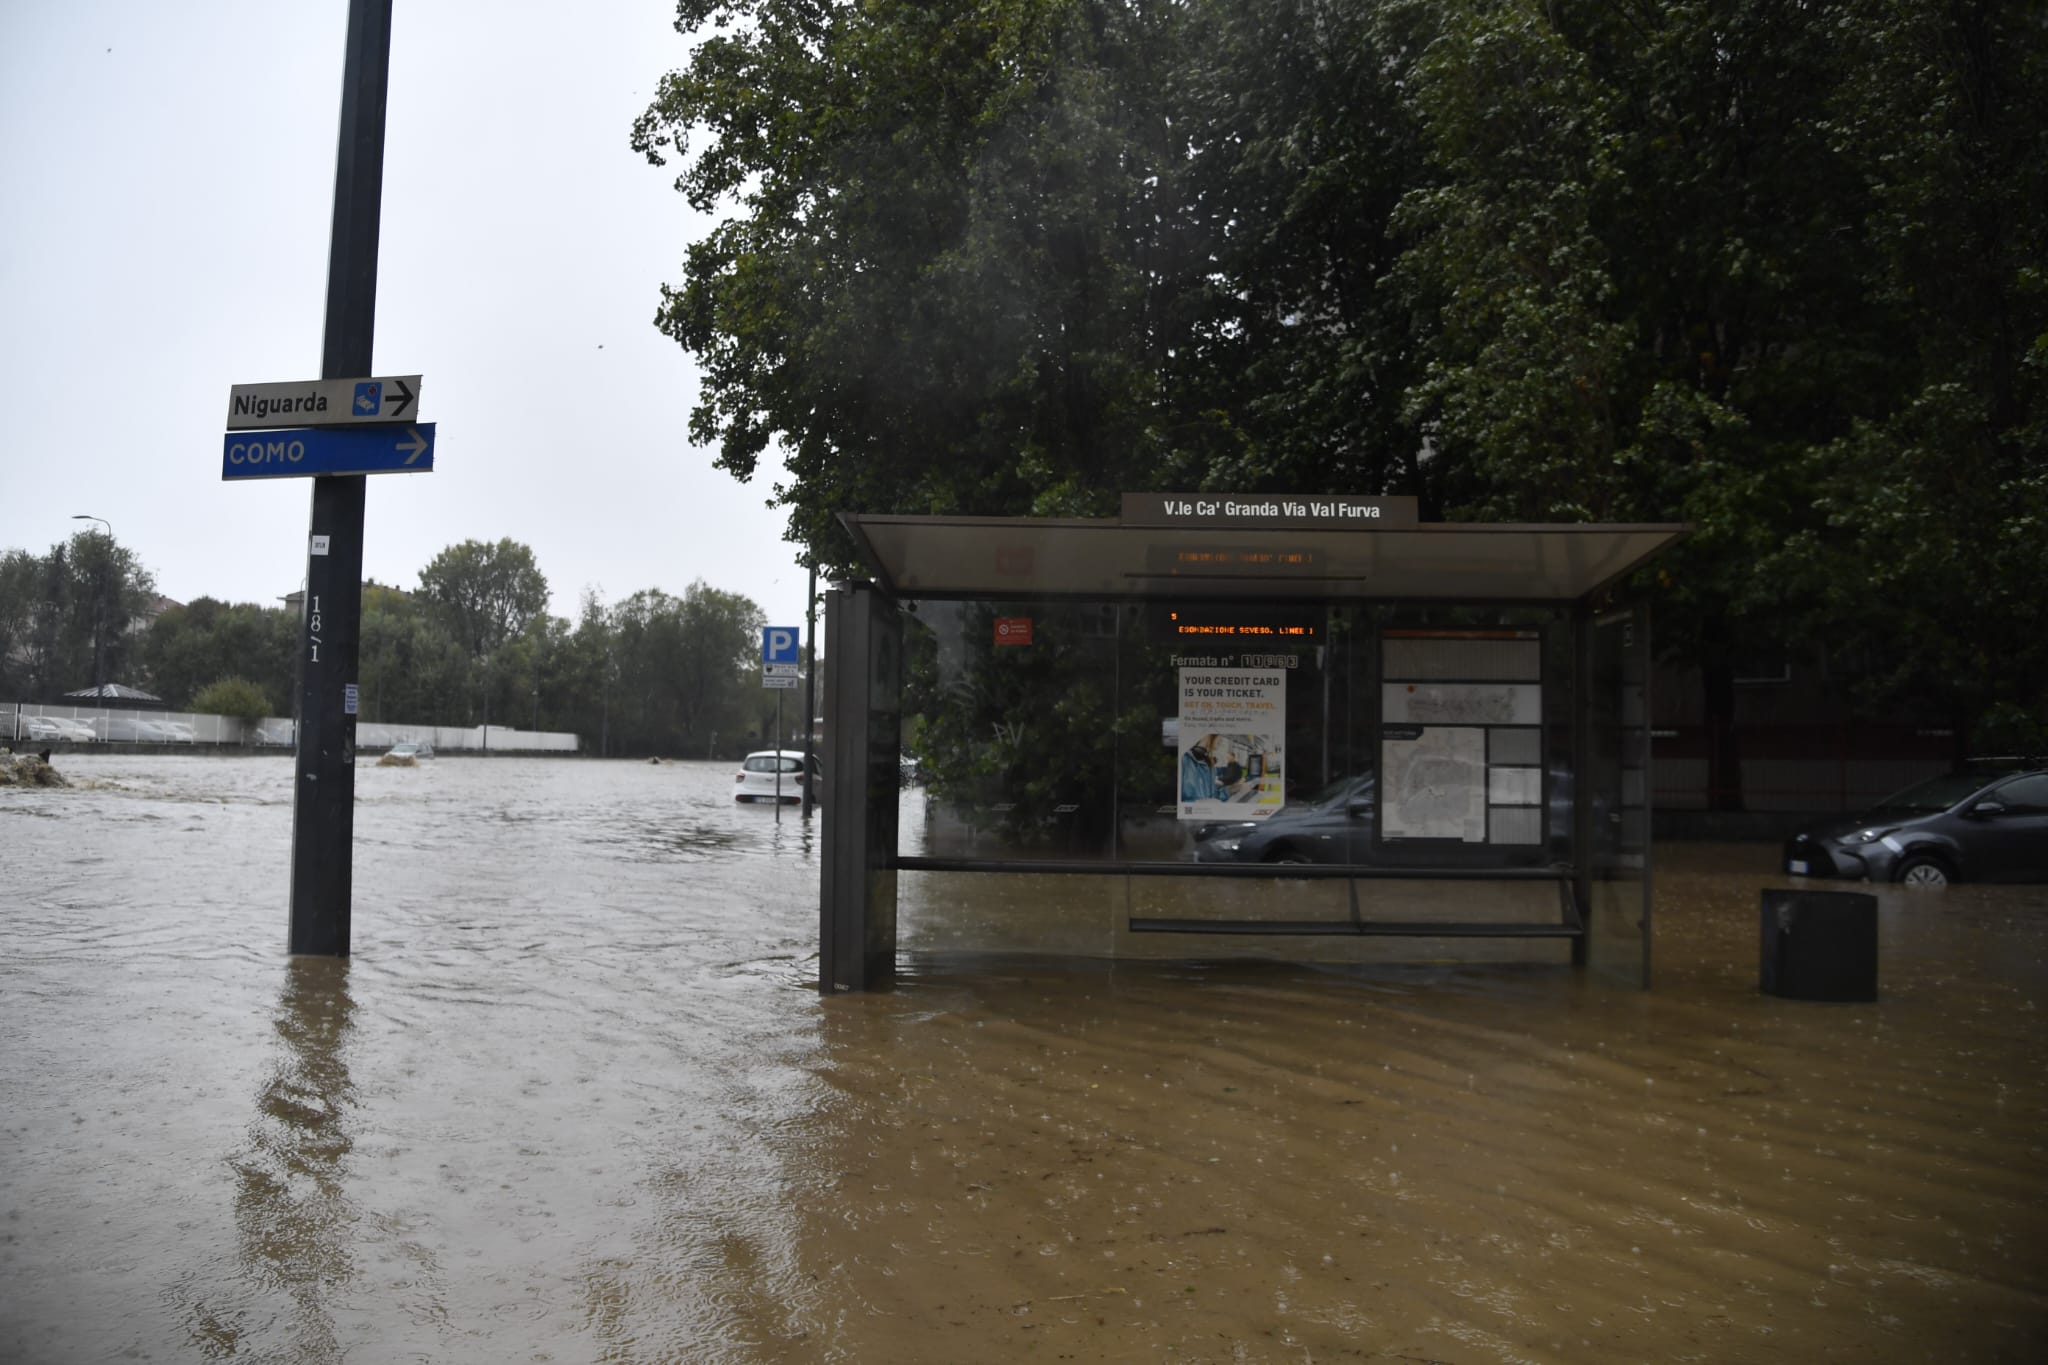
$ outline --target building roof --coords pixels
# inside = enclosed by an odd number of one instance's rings
[[[65,693],[66,698],[75,699],[161,703],[163,699],[145,691],[117,683],[107,683],[102,685]]]

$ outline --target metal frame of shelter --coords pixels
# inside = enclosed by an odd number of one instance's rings
[[[1213,956],[1218,935],[1562,939],[1574,965],[1647,988],[1651,963],[1649,605],[1622,592],[1628,577],[1689,531],[1683,525],[1417,523],[1412,498],[1284,499],[1126,495],[1121,518],[1099,520],[843,515],[873,579],[835,584],[826,595],[825,778],[819,990],[826,993],[884,988],[896,974],[898,882],[902,873],[1073,873],[1124,878],[1128,909],[1118,933],[1168,935],[1192,957]],[[1284,663],[1293,655],[1310,665],[1270,686],[1309,699],[1295,736],[1288,774],[1296,819],[1319,756],[1323,779],[1359,768],[1385,784],[1364,806],[1355,851],[1303,865],[1190,860],[1191,807],[1115,794],[1098,833],[1020,850],[1000,840],[905,852],[897,828],[906,674],[967,652],[991,667],[1023,657],[1001,634],[1036,615],[1086,618],[1115,662],[1114,706],[1123,709],[1143,684],[1164,717],[1162,675],[1187,676],[1183,661]],[[1361,895],[1378,906],[1391,883],[1512,883],[1546,909],[1504,917],[1381,917],[1361,912]],[[1239,896],[1259,913],[1173,914],[1201,877],[1342,883],[1350,913],[1311,918],[1282,914],[1287,897]],[[1459,780],[1463,835],[1416,824],[1424,838],[1397,837],[1404,810],[1424,811],[1420,774],[1432,763]],[[1333,768],[1327,726],[1333,676],[1361,714]],[[1182,839],[1179,854],[1128,836],[1146,819]],[[1100,760],[1157,782],[1162,754]],[[943,650],[905,636],[950,622]],[[1140,900],[1166,913],[1140,913],[1127,888],[1151,878]],[[1058,656],[1048,651],[1037,662],[1061,691]],[[1132,781],[1119,770],[1105,779],[1114,793]],[[1004,799],[982,809],[1013,813],[1020,802]],[[1160,730],[1172,747],[1179,716]]]

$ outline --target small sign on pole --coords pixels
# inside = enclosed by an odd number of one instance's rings
[[[251,433],[230,431],[224,438],[222,480],[354,474],[432,472],[436,424],[423,422],[396,426],[332,429],[307,427]]]
[[[422,378],[418,374],[405,376],[348,378],[232,385],[227,425],[229,430],[241,430],[399,422],[417,418],[416,401]]]

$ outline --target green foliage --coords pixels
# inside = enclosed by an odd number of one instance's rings
[[[241,677],[227,677],[202,688],[193,699],[190,709],[196,712],[254,720],[260,720],[274,714],[269,699],[259,686]]]
[[[1152,468],[1163,447],[1151,424],[1162,352],[1160,272],[1145,268],[1157,236],[1158,156],[1179,154],[1159,111],[1157,50],[1180,13],[1079,0],[990,0],[958,7],[876,0],[857,8],[782,0],[727,6],[682,4],[678,28],[705,32],[687,69],[669,76],[634,130],[634,145],[658,165],[708,131],[676,184],[701,209],[735,200],[746,207],[690,249],[685,283],[664,293],[658,325],[697,355],[704,377],[692,435],[719,448],[718,464],[745,479],[774,442],[793,478],[776,499],[791,509],[790,538],[833,567],[854,562],[834,517],[840,509],[888,507],[924,511],[1104,511],[1119,485]]]
[[[1091,604],[1033,604],[1034,641],[1026,650],[993,645],[993,620],[1015,608],[992,602],[923,602],[918,621],[906,629],[903,710],[913,721],[909,747],[922,759],[922,776],[933,799],[982,814],[1000,810],[1005,836],[1025,846],[1069,839],[1099,849],[1107,838],[1120,740],[1130,731],[1157,744],[1157,717],[1142,707],[1120,713],[1112,693],[1116,674],[1114,608]]]
[[[549,589],[530,548],[506,538],[492,544],[469,540],[443,550],[420,573],[419,596],[441,613],[444,624],[476,659],[482,660],[521,633],[546,610]]]
[[[529,547],[507,540],[447,547],[422,572],[418,593],[372,582],[364,584],[359,641],[359,715],[366,721],[428,726],[495,725],[579,733],[588,752],[730,757],[766,741],[772,728],[773,700],[761,688],[756,651],[764,615],[750,599],[695,582],[679,597],[648,589],[608,608],[595,591],[586,593],[576,623],[546,615],[546,584]],[[291,713],[303,624],[290,609],[204,598],[169,608],[109,650],[109,657],[176,708],[251,718]],[[79,629],[78,597],[94,592],[95,571],[127,572],[126,589],[109,588],[108,599],[138,613],[151,580],[120,553],[98,553],[80,537],[42,557],[12,550],[0,556],[0,694],[34,699],[90,683],[91,637]],[[801,734],[801,714],[784,717],[792,732]]]
[[[132,553],[98,528],[76,534],[41,557],[16,548],[0,556],[0,681],[9,695],[46,701],[99,683],[135,679],[137,626],[154,599],[154,581]]]
[[[758,646],[765,615],[748,598],[711,588],[700,581],[692,583],[680,599],[653,589],[635,593],[608,612],[600,629],[610,672],[608,730],[628,752],[652,751],[704,756],[716,751],[722,738],[725,753],[747,748],[745,736],[764,732],[754,708],[759,699]]]
[[[1185,0],[990,0],[936,7],[909,0],[685,0],[677,27],[701,40],[636,125],[633,145],[658,163],[680,154],[678,188],[724,223],[696,245],[656,319],[706,373],[692,429],[742,479],[779,446],[791,537],[830,568],[855,570],[837,512],[1100,513],[1117,490],[1413,492],[1433,517],[1691,522],[1695,534],[1660,567],[1659,640],[1703,671],[1711,720],[1732,714],[1732,646],[1824,643],[1850,705],[1929,708],[1959,726],[1999,700],[2038,709],[2048,686],[2042,471],[2048,464],[2048,32],[2036,7],[1881,0],[1359,0]]]
[[[197,699],[206,688],[222,678],[245,678],[266,697],[276,700],[287,714],[294,685],[298,630],[297,616],[289,609],[248,603],[226,603],[208,596],[163,611],[140,638],[140,658],[148,687],[175,709],[200,709]]]

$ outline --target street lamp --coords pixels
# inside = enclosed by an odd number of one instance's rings
[[[105,582],[107,565],[103,562],[96,578],[95,625],[95,695],[103,705],[106,699],[105,694],[103,635],[103,619],[105,608]],[[74,515],[71,519],[94,521],[104,526],[109,540],[110,552],[114,542],[114,534],[110,522],[98,517],[82,514]]]

